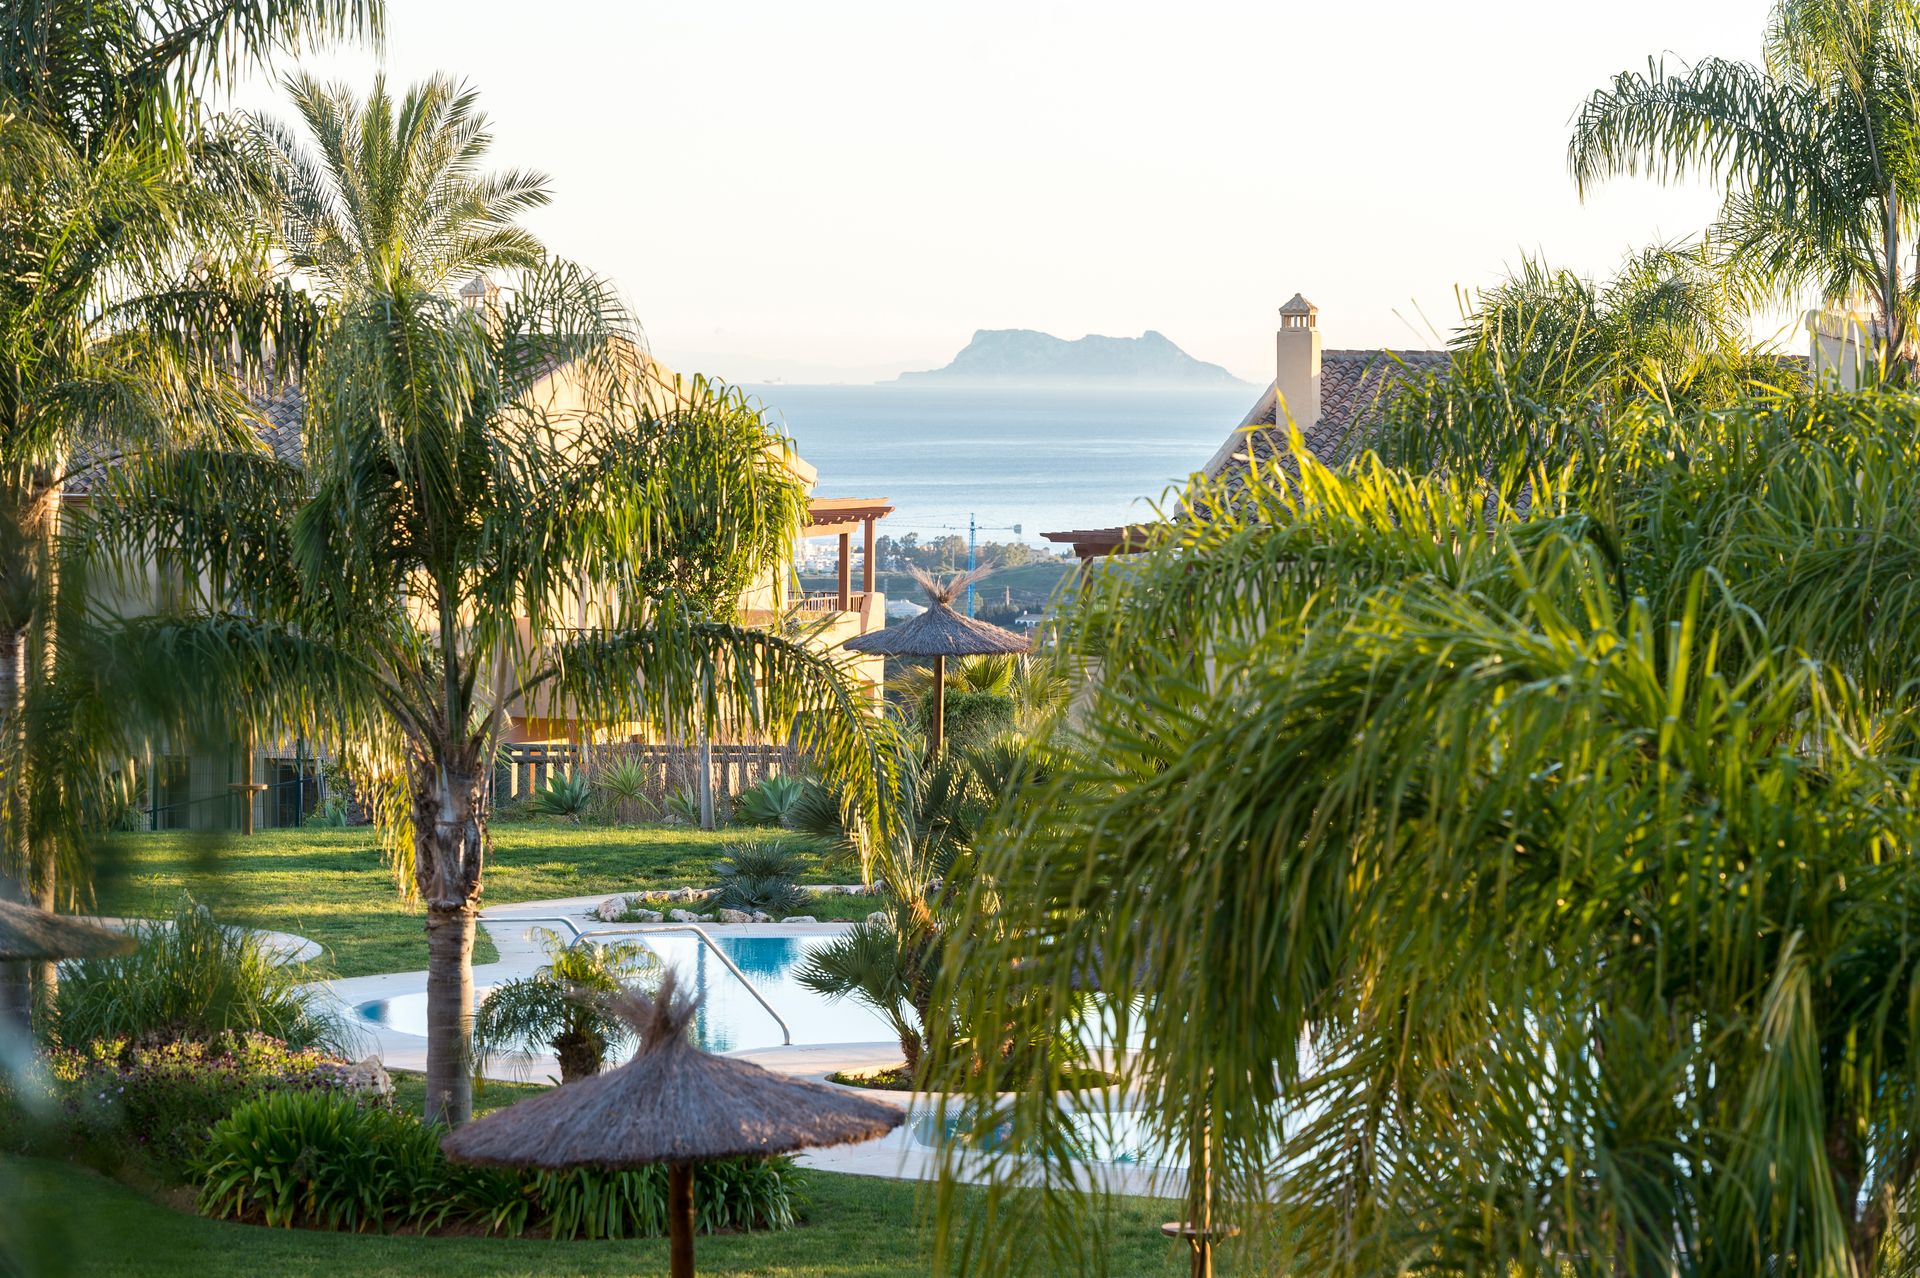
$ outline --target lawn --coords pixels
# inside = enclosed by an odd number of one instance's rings
[[[157,833],[116,836],[100,854],[96,879],[98,908],[104,914],[149,917],[167,914],[182,893],[190,893],[227,922],[296,932],[325,947],[324,965],[335,975],[354,976],[421,969],[426,963],[421,911],[402,901],[367,828],[261,832],[250,837]],[[709,832],[682,827],[650,826],[616,828],[521,822],[493,826],[494,854],[486,874],[483,905],[713,883],[713,862],[725,854],[726,844],[773,832],[735,829]],[[862,917],[875,904],[864,898],[822,898],[819,917]],[[474,962],[491,962],[497,954],[482,928],[476,938]],[[806,877],[813,882],[846,881],[848,871],[820,868]]]
[[[72,1274],[94,1278],[249,1275],[403,1278],[463,1275],[532,1278],[665,1273],[664,1241],[550,1243],[534,1240],[358,1236],[268,1229],[207,1220],[150,1200],[121,1184],[67,1164],[37,1160],[0,1160],[0,1202],[19,1206],[0,1209],[0,1238],[31,1239],[41,1265],[18,1269],[27,1278]],[[932,1237],[920,1188],[907,1182],[812,1172],[805,1177],[806,1223],[796,1230],[767,1234],[702,1237],[696,1246],[701,1273],[797,1278],[914,1278],[929,1272]],[[1186,1272],[1185,1258],[1158,1235],[1158,1223],[1178,1213],[1172,1203],[1122,1199],[1105,1230],[1113,1245],[1112,1273],[1123,1278],[1169,1278]],[[507,1105],[544,1087],[489,1081],[475,1095],[476,1116]],[[417,1108],[425,1097],[420,1075],[396,1071],[396,1104]],[[0,1273],[9,1272],[0,1246]]]
[[[0,1218],[0,1243],[12,1241],[31,1251],[12,1271],[30,1278],[83,1275],[89,1278],[248,1278],[268,1273],[280,1278],[451,1278],[563,1278],[665,1274],[666,1241],[587,1242],[355,1235],[274,1229],[207,1220],[152,1201],[113,1181],[60,1162],[0,1159]],[[932,1230],[922,1216],[922,1191],[913,1183],[812,1172],[806,1185],[808,1223],[787,1232],[701,1237],[695,1246],[700,1273],[768,1278],[921,1278],[931,1271]],[[1116,1278],[1168,1278],[1188,1272],[1185,1257],[1158,1234],[1158,1224],[1174,1212],[1170,1204],[1125,1199],[1106,1226]],[[0,1246],[0,1271],[7,1271],[5,1247]]]

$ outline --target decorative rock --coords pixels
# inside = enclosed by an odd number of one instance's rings
[[[771,915],[763,911],[753,912],[751,921],[755,923],[766,923],[774,921]]]
[[[632,906],[633,897],[615,896],[602,901],[594,912],[594,917],[603,922],[618,922]]]
[[[657,923],[662,921],[662,912],[655,910],[640,908],[634,908],[631,915],[635,921],[650,923]]]
[[[717,921],[723,924],[743,924],[755,921],[751,913],[735,909],[723,908],[717,912]]]
[[[344,1087],[351,1092],[368,1094],[381,1098],[389,1098],[393,1092],[393,1085],[390,1077],[378,1057],[369,1055],[346,1070],[343,1076]]]
[[[892,916],[889,912],[882,910],[871,912],[866,918],[866,923],[870,925],[890,924]]]
[[[816,917],[804,915],[790,915],[785,918],[784,922],[791,923],[814,923],[818,921]]]
[[[700,914],[695,916],[696,921],[701,922],[712,922],[716,921],[716,915],[709,913],[705,914]]]
[[[686,923],[702,921],[699,916],[683,909],[676,908],[668,911],[666,916],[668,921]]]

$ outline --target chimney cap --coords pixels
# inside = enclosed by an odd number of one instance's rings
[[[467,298],[483,298],[491,296],[497,292],[497,287],[482,273],[477,275],[460,289],[460,296]]]
[[[1293,298],[1280,308],[1280,314],[1284,316],[1291,315],[1301,315],[1312,316],[1317,315],[1318,308],[1301,294],[1296,292]]]

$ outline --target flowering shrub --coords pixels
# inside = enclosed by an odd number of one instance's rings
[[[240,1103],[271,1092],[347,1093],[349,1064],[314,1050],[290,1048],[278,1039],[251,1033],[225,1036],[212,1043],[178,1042],[155,1047],[138,1046],[121,1039],[96,1041],[83,1049],[48,1053],[47,1062],[61,1127],[74,1151],[97,1165],[118,1166],[132,1159],[144,1163],[149,1172],[168,1181],[185,1181],[212,1125]]]

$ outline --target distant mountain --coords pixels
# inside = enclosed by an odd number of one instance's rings
[[[919,383],[1077,385],[1122,383],[1229,387],[1247,385],[1221,366],[1194,359],[1159,332],[1149,331],[1134,339],[1091,335],[1070,341],[1032,330],[978,330],[968,345],[943,369],[903,373],[898,381]]]

